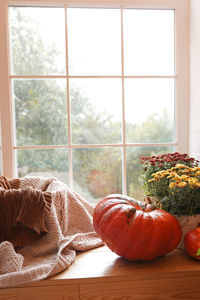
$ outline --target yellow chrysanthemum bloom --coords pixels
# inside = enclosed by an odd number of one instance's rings
[[[175,174],[174,178],[175,176],[175,178],[180,180],[181,178],[182,177],[177,174]]]
[[[181,164],[177,164],[174,168],[178,169],[176,168],[181,169],[191,169],[191,168],[185,165]]]
[[[170,172],[172,173],[166,178],[170,178],[178,176],[177,175],[177,173],[173,171],[174,172]]]
[[[154,179],[154,178],[147,181],[150,183],[157,180]]]
[[[178,182],[177,187],[179,187],[181,188],[187,186],[187,182],[183,182],[183,181],[179,183]]]
[[[153,178],[154,176],[154,180],[155,178],[156,180],[160,179],[160,176],[158,174],[154,174]]]
[[[176,183],[175,182],[171,182],[169,185],[169,188],[172,189],[176,186]]]
[[[172,171],[177,169],[177,167],[172,167],[170,170]]]
[[[181,181],[181,177],[177,174],[175,173],[173,177],[170,178],[174,181],[179,182]],[[169,177],[168,176],[168,178],[169,178]]]
[[[188,180],[187,180],[189,184],[194,185],[198,183],[199,183],[198,179],[190,177]]]
[[[188,175],[182,175],[181,178],[182,180],[186,180],[190,178]]]
[[[161,178],[167,177],[165,176],[169,175],[169,173],[165,171],[164,171],[160,174]]]
[[[172,178],[173,176],[173,174],[171,174],[166,177],[168,178]]]
[[[180,172],[178,173],[186,174],[184,173],[191,174],[191,170],[187,169],[182,169],[178,171]]]

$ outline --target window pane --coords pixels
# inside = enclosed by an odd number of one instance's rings
[[[121,136],[122,102],[121,97],[122,93],[121,88],[121,79],[74,79],[70,81],[70,94],[71,108],[72,140],[74,144],[92,144],[117,143],[121,142]]]
[[[32,176],[55,177],[67,184],[69,184],[68,159],[68,150],[62,149],[44,149],[40,150],[36,149],[26,149],[24,150],[16,150],[18,177],[22,177],[27,175]]]
[[[120,148],[96,148],[90,149],[87,148],[83,149],[73,149],[73,156],[74,188],[76,191],[85,196],[85,199],[91,202],[96,202],[107,195],[113,193],[122,193],[122,153]]]
[[[126,129],[126,139],[128,143],[139,142],[143,143],[164,142],[174,142],[174,79],[143,79],[125,79],[125,107]]]
[[[16,137],[16,142],[18,146],[43,145],[47,145],[51,144],[54,145],[67,144],[67,116],[66,93],[66,81],[62,79],[52,80],[41,80],[37,79],[29,80],[24,80],[18,79],[13,81],[13,95],[15,107]]]
[[[74,8],[68,8],[68,33],[69,65],[70,75],[119,75],[121,72],[121,48],[120,9],[108,9]]]
[[[124,65],[125,75],[173,75],[174,71],[174,10],[160,10],[124,9]]]
[[[15,75],[31,75],[64,74],[66,65],[65,58],[65,16],[63,8],[29,7],[11,7],[10,10],[11,34],[11,53],[12,73]]]
[[[140,157],[143,156],[159,155],[161,154],[173,152],[174,150],[172,146],[147,146],[145,147],[127,147],[127,194],[132,197],[133,197],[137,200],[143,200],[145,192],[142,185],[141,175],[142,167],[140,163]]]

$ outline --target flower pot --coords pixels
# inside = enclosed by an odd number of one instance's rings
[[[187,233],[191,230],[194,229],[200,225],[200,214],[196,214],[198,215],[187,216],[189,215],[182,215],[180,216],[174,215],[179,222],[182,228],[182,238],[180,244],[176,247],[179,249],[184,249],[184,238]]]

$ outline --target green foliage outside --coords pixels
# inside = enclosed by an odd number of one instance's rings
[[[65,80],[43,79],[16,79],[13,83],[13,88],[16,124],[16,141],[18,146],[55,145],[67,145],[68,141],[67,136],[68,128]],[[73,168],[74,186],[78,192],[83,193],[91,200],[100,198],[110,193],[122,193],[122,150],[118,148],[89,148],[73,149]],[[15,74],[22,75],[55,74],[54,63],[57,53],[55,44],[47,50],[44,46],[42,40],[37,33],[37,27],[33,22],[22,15],[19,8],[12,8],[15,12],[11,25],[13,68]],[[121,123],[113,120],[109,114],[99,115],[88,98],[83,96],[80,90],[75,87],[70,87],[72,140],[79,144],[112,143],[120,138],[121,130]],[[48,150],[28,149],[17,151],[19,177],[28,174],[44,174],[60,177],[68,184],[68,149],[52,149]],[[170,122],[167,112],[163,111],[162,115],[153,114],[140,125],[130,123],[126,124],[127,141],[135,142],[171,142],[173,138],[173,129],[169,126]],[[136,198],[141,198],[144,192],[141,186],[140,176],[141,168],[139,161],[140,156],[159,154],[173,151],[172,147],[164,146],[147,146],[145,147],[127,147],[127,194]]]

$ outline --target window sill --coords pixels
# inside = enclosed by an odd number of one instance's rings
[[[84,300],[103,299],[103,300],[122,299],[199,299],[200,289],[199,281],[200,277],[200,262],[192,259],[182,250],[176,250],[164,257],[161,257],[149,262],[134,262],[128,261],[118,256],[106,247],[101,247],[82,253],[78,254],[76,260],[69,269],[61,273],[46,280],[21,287],[0,290],[0,300],[14,299],[27,300],[33,299],[42,300],[56,300],[60,299],[69,300],[76,300],[80,299]]]

